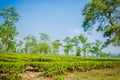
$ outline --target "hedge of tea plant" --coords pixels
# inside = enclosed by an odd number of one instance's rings
[[[120,59],[118,58],[87,58],[72,56],[60,56],[48,55],[32,54],[14,54],[8,53],[10,54],[4,54],[0,53],[0,80],[22,80],[22,78],[21,74],[27,71],[34,71],[42,73],[43,76],[48,76],[48,77],[56,75],[60,75],[66,73],[66,72],[79,71],[87,71],[92,69],[96,69],[111,68],[120,67]]]
[[[22,79],[21,72],[22,74],[25,70],[25,68],[24,64],[20,63],[12,63],[8,62],[10,63],[6,62],[0,62],[0,80],[21,80]]]
[[[46,62],[36,63],[32,63],[32,62],[27,65],[29,65],[33,67],[33,71],[37,71],[42,72],[44,76],[48,76],[59,75],[67,72],[76,71],[87,71],[92,69],[96,69],[111,68],[120,67],[120,62],[118,61],[109,61],[105,62],[97,61],[83,61],[79,62]]]
[[[36,62],[20,63],[10,63],[6,62],[0,63],[0,73],[3,74],[3,73],[6,74],[6,78],[5,76],[6,80],[12,79],[10,80],[18,80],[18,77],[20,80],[21,76],[21,72],[22,73],[30,69],[27,68],[28,66],[33,68],[32,69],[31,71],[35,71],[40,72],[44,75],[42,76],[48,76],[48,77],[56,75],[60,75],[66,73],[66,72],[79,71],[87,71],[92,69],[96,69],[111,68],[120,67],[120,61],[105,61],[107,62],[103,61],[105,62],[101,61],[83,61],[79,62]]]
[[[34,54],[18,54],[4,53],[0,53],[0,61],[7,62],[72,62],[87,61],[120,61],[120,58],[92,58],[88,57],[86,58],[82,57],[70,56],[60,56],[48,55]]]

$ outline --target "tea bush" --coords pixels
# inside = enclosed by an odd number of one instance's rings
[[[25,67],[24,64],[14,63],[7,63],[1,62],[0,65],[0,67],[1,79],[6,80],[21,80],[22,79],[21,74],[22,73],[25,71]],[[2,76],[3,73],[5,76]]]
[[[17,54],[9,53],[0,53],[0,61],[7,62],[22,62],[20,61],[25,62],[34,62],[32,61],[37,62],[72,62],[87,61],[120,61],[120,58],[94,58],[90,57],[92,58],[88,57],[86,58],[82,57],[72,56],[62,56],[48,55],[34,54],[19,54],[15,53]]]
[[[22,80],[21,72],[22,73],[26,71],[30,71],[28,70],[32,71],[41,72],[43,76],[51,77],[52,76],[59,75],[63,74],[67,72],[80,71],[88,71],[92,69],[96,69],[111,68],[120,67],[120,59],[118,58],[87,58],[72,56],[59,56],[47,55],[31,54],[10,54],[12,53],[6,54],[6,53],[4,54],[0,53],[0,79],[3,80]],[[31,67],[30,69],[28,68]],[[5,76],[2,75],[4,74]]]

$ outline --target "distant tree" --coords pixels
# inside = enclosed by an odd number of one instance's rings
[[[40,42],[48,43],[50,40],[49,34],[48,36],[46,33],[39,33],[40,37]]]
[[[14,50],[13,48],[15,48],[15,42],[14,38],[16,37],[18,33],[16,29],[15,23],[18,21],[19,17],[18,13],[17,13],[15,8],[13,7],[9,7],[5,8],[4,7],[1,11],[0,9],[0,17],[2,21],[0,23],[0,38],[2,45],[2,49],[3,47],[2,52],[6,52]]]
[[[24,50],[25,50],[26,53],[32,53],[32,49],[35,48],[33,47],[37,45],[37,41],[35,37],[30,35],[27,36],[23,39],[26,41]]]
[[[92,0],[92,1],[86,4],[82,12],[85,17],[83,23],[83,27],[85,31],[87,31],[93,28],[93,25],[97,25],[95,24],[99,25],[97,27],[97,31],[102,31],[104,36],[104,37],[108,37],[106,44],[107,45],[111,43],[112,43],[116,46],[120,46],[120,1],[118,0]]]
[[[71,38],[69,37],[67,37],[63,40],[65,44],[63,47],[64,47],[64,51],[67,56],[68,56],[70,52],[73,52],[73,45],[71,43]]]
[[[76,49],[76,56],[80,56],[81,54],[81,49],[82,48],[78,47]]]
[[[69,53],[73,51],[73,49],[72,51],[73,47],[72,44],[66,44],[64,47],[64,51],[67,56],[69,55]]]
[[[97,56],[95,57],[99,57],[101,55],[102,51],[103,48],[102,43],[100,40],[96,40],[96,41],[93,45],[92,49],[92,53],[93,53]]]
[[[60,41],[61,40],[56,39],[58,40],[56,40],[52,42],[53,50],[54,55],[55,54],[59,54],[59,49],[62,44]]]
[[[85,55],[91,53],[91,45],[93,44],[86,42],[83,48],[83,50],[85,54]]]
[[[100,57],[110,57],[110,54],[109,53],[101,52]]]
[[[34,47],[32,52],[35,53],[46,54],[51,53],[51,48],[48,44],[44,43],[40,43],[38,44]]]
[[[16,44],[16,50],[17,48],[16,52],[18,53],[22,53],[22,47],[23,41],[18,41],[20,42]]]
[[[82,33],[79,37],[80,42],[81,40],[82,45],[82,49],[84,56],[85,58],[86,56],[86,54],[87,50],[86,52],[87,48],[86,46],[87,40],[86,36],[85,38],[83,34]]]
[[[108,55],[109,53],[109,57],[116,58],[120,58],[120,53],[110,53],[109,51]]]
[[[72,44],[75,48],[76,52],[76,56],[80,56],[81,54],[81,49],[79,45],[80,44],[80,40],[79,40],[78,36],[76,36],[71,39]]]
[[[10,41],[7,49],[7,52],[16,52],[16,41]]]

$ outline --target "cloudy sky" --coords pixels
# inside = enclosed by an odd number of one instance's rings
[[[0,0],[0,10],[5,7],[14,6],[19,14],[20,15],[20,19],[19,19],[18,23],[16,23],[17,30],[19,33],[19,35],[17,37],[18,40],[21,40],[26,36],[30,34],[36,37],[36,38],[40,38],[39,37],[38,33],[46,33],[50,36],[52,41],[56,39],[61,39],[61,40],[65,38],[66,36],[70,36],[71,37],[77,35],[83,34],[88,37],[89,42],[93,42],[97,39],[99,39],[103,41],[105,41],[105,39],[101,36],[103,35],[99,33],[94,30],[92,30],[89,34],[84,32],[83,31],[82,24],[84,17],[81,13],[82,9],[83,9],[85,4],[91,1],[92,0]],[[105,51],[110,52],[116,53],[120,53],[120,47],[115,47],[109,46],[109,47],[105,49]],[[94,27],[96,27],[95,25]]]

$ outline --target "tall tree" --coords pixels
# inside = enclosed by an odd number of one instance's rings
[[[45,43],[49,43],[50,39],[49,35],[48,35],[45,33],[39,33],[40,37],[40,42]]]
[[[88,43],[88,41],[85,45],[84,49],[83,50],[85,54],[89,54],[91,51],[91,43]]]
[[[16,45],[16,52],[18,53],[22,53],[22,47],[23,41],[19,41]]]
[[[86,54],[87,50],[86,52],[87,48],[87,38],[83,36],[85,35],[81,34],[79,37],[80,42],[81,40],[82,45],[82,49],[84,56],[85,58],[86,56]]]
[[[64,47],[64,51],[67,56],[68,56],[70,52],[73,52],[73,46],[71,42],[71,38],[69,37],[67,37],[63,40],[65,44],[63,47]]]
[[[92,29],[93,25],[97,25],[96,24],[98,25],[97,30],[97,31],[101,31],[103,32],[103,36],[105,37],[109,37],[108,38],[106,42],[106,44],[114,43],[115,46],[120,46],[120,1],[118,0],[92,0],[92,1],[86,4],[82,12],[85,17],[83,23],[83,27],[85,31],[89,31],[88,30]]]
[[[102,47],[102,42],[99,40],[95,40],[97,41],[93,44],[92,51],[96,56],[97,57],[99,57],[102,53],[103,45]]]
[[[39,52],[44,54],[51,53],[50,40],[50,36],[48,34],[44,33],[39,33],[40,37],[40,42],[36,45],[40,46],[38,48],[39,51],[41,51],[43,52]],[[43,49],[44,50],[42,50],[42,49]]]
[[[62,44],[60,41],[61,40],[56,39],[58,40],[56,40],[52,42],[53,50],[54,55],[55,54],[59,54],[59,49]]]
[[[81,48],[80,47],[76,47],[76,56],[80,56],[81,54]]]
[[[33,49],[36,44],[37,46],[37,41],[35,37],[30,35],[27,36],[23,39],[26,41],[25,48],[25,52],[28,53],[32,53],[32,49]]]
[[[51,53],[51,47],[46,43],[39,43],[35,46],[34,47],[32,51],[34,53],[46,54]]]
[[[77,36],[76,36],[72,38],[71,41],[73,45],[74,46],[76,51],[74,52],[76,52],[76,56],[80,56],[81,54],[81,49],[79,45],[80,43],[79,37]]]
[[[14,38],[16,37],[18,33],[16,29],[15,23],[18,21],[19,17],[18,13],[17,13],[15,8],[13,7],[6,7],[8,8],[3,8],[1,12],[0,13],[0,17],[2,20],[0,23],[0,39],[2,43],[3,48],[3,52],[9,51],[14,50],[12,49],[16,46],[12,43],[16,43],[15,42]]]

